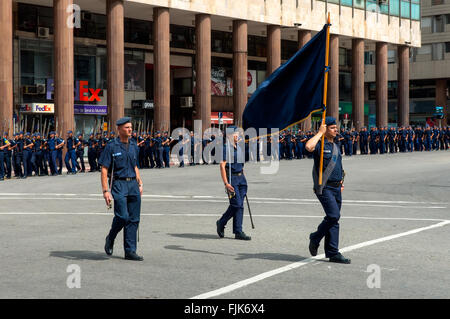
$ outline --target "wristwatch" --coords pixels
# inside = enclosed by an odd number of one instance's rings
[[[110,192],[107,190],[103,190],[103,193]]]

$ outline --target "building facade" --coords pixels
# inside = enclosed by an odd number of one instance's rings
[[[410,52],[410,124],[448,125],[448,115],[450,75],[450,0],[421,0],[422,12],[421,23],[422,47],[412,48]],[[397,87],[397,72],[398,66],[396,52],[392,50],[389,57],[388,75],[389,81],[389,123],[396,123],[397,119],[396,104],[398,96]],[[366,78],[369,102],[371,110],[375,108],[376,77],[375,72],[375,59],[366,59]],[[444,119],[439,120],[436,114],[436,106],[443,107]],[[367,53],[370,57],[374,55],[373,51]]]
[[[0,6],[0,29],[2,33],[0,44],[0,117],[4,131],[33,130],[51,127],[63,132],[68,129],[87,132],[97,130],[105,121],[109,126],[124,115],[131,116],[141,131],[166,130],[177,127],[192,128],[194,119],[200,119],[204,129],[221,121],[242,125],[242,113],[248,99],[260,83],[308,41],[325,24],[328,11],[331,15],[330,66],[327,113],[342,119],[349,116],[351,125],[357,128],[370,124],[372,110],[376,113],[376,124],[385,125],[391,120],[388,105],[391,101],[390,91],[394,80],[397,95],[395,99],[397,116],[395,120],[400,126],[410,123],[409,81],[410,77],[410,52],[417,52],[421,44],[420,4],[418,0],[331,0],[327,1],[305,0],[89,0],[2,0]],[[398,64],[396,77],[392,77],[392,56]],[[370,95],[373,89],[375,83],[375,107],[371,106]],[[376,81],[370,78],[371,67],[376,75]],[[304,128],[309,128],[312,122],[306,122]],[[376,61],[373,66],[364,62]],[[219,114],[227,114],[221,119]]]

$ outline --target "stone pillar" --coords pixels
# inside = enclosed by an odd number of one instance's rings
[[[336,120],[339,124],[339,36],[337,35],[330,34],[330,42],[329,63],[330,69],[328,77],[327,103],[327,115],[332,116],[337,119]]]
[[[61,138],[66,138],[67,130],[74,130],[74,59],[73,30],[67,23],[72,12],[67,12],[67,8],[74,3],[72,0],[54,0],[53,7],[54,5],[54,89],[55,115],[58,127],[58,132]]]
[[[398,49],[398,119],[397,121],[399,126],[409,126],[409,46],[399,46]]]
[[[211,126],[211,17],[207,14],[197,14],[195,19],[196,23],[196,82],[195,105],[196,114],[194,118],[202,120],[202,129],[205,130]]]
[[[447,111],[448,113],[447,102],[447,91],[446,93],[447,87],[447,79],[436,79],[436,95],[435,102],[436,106],[443,106],[444,116],[444,118],[440,121],[441,126],[446,126],[447,124],[447,120],[448,116]]]
[[[124,7],[123,0],[107,0],[107,6],[106,10],[107,16],[107,93],[108,115],[108,120],[110,127],[107,129],[116,131],[116,121],[120,118],[124,116]]]
[[[358,132],[364,125],[364,41],[361,39],[353,39],[352,42],[352,114],[353,126]]]
[[[0,126],[1,134],[6,131],[10,136],[13,132],[12,114],[13,116],[13,26],[12,17],[13,13],[12,6],[12,0],[2,0],[0,3],[0,30],[2,30],[2,38],[0,42]]]
[[[248,95],[247,90],[247,76],[248,72],[247,57],[248,52],[247,39],[247,29],[248,31],[247,21],[241,20],[234,20],[233,23],[233,93],[234,115],[234,124],[239,127],[242,127],[242,115],[247,102]]]
[[[281,64],[281,27],[277,25],[268,25],[267,28],[267,69],[266,78],[270,76]]]
[[[388,51],[388,47],[387,43],[383,42],[377,42],[376,45],[376,123],[377,127],[384,127],[388,125],[388,62],[387,57]]]
[[[311,31],[307,30],[299,30],[298,33],[298,48],[301,49],[305,44],[311,40]],[[301,123],[300,127],[302,131],[307,131],[311,130],[311,117],[309,117]]]
[[[167,131],[170,130],[170,37],[170,22],[169,9],[167,8],[158,7],[153,9],[154,33],[154,97],[155,113],[154,111],[155,130]]]

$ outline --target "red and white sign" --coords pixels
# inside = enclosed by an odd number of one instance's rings
[[[220,123],[219,122],[219,112],[211,112],[211,124],[224,124],[229,124],[227,125],[233,124],[233,112],[222,112],[222,118],[220,119]]]
[[[100,93],[101,89],[96,89],[88,88],[88,81],[79,81],[80,88],[79,91],[79,101],[101,101],[98,95]],[[89,97],[89,93],[91,94]]]

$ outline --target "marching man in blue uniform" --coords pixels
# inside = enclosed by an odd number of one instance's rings
[[[118,137],[108,143],[103,151],[99,160],[101,167],[101,182],[104,198],[107,206],[111,207],[112,200],[114,200],[114,217],[110,231],[106,238],[104,249],[107,255],[112,255],[113,251],[114,240],[119,232],[123,229],[124,235],[124,242],[125,259],[129,260],[142,261],[143,257],[136,254],[137,246],[137,235],[140,218],[141,200],[143,189],[143,185],[137,165],[138,161],[138,148],[136,142],[131,139],[132,131],[131,117],[125,117],[120,119],[116,122],[118,133]],[[108,184],[108,174],[110,181],[109,186]]]
[[[310,234],[309,250],[312,256],[316,256],[320,242],[325,236],[325,256],[332,262],[350,264],[351,260],[345,257],[340,253],[338,248],[339,240],[339,224],[341,204],[342,202],[341,192],[343,188],[343,181],[344,173],[342,165],[342,156],[334,140],[338,132],[335,117],[326,117],[325,124],[321,125],[318,133],[311,139],[307,142],[306,147],[307,151],[314,152],[314,165],[313,169],[314,191],[322,205],[326,215],[323,221],[318,227],[317,231]],[[324,140],[323,163],[323,171],[322,186],[318,181],[320,156],[321,152],[321,139],[324,134]]]
[[[229,202],[230,204],[227,210],[216,223],[217,228],[217,232],[220,238],[224,238],[224,230],[227,223],[233,217],[233,232],[235,235],[235,239],[242,240],[251,240],[251,237],[246,235],[242,230],[244,206],[244,199],[247,193],[247,182],[243,172],[245,157],[245,150],[238,145],[239,136],[239,132],[236,127],[232,126],[227,128],[227,133],[233,130],[232,138],[227,137],[227,141],[223,148],[223,160],[220,164],[220,171],[222,179],[229,197]]]

